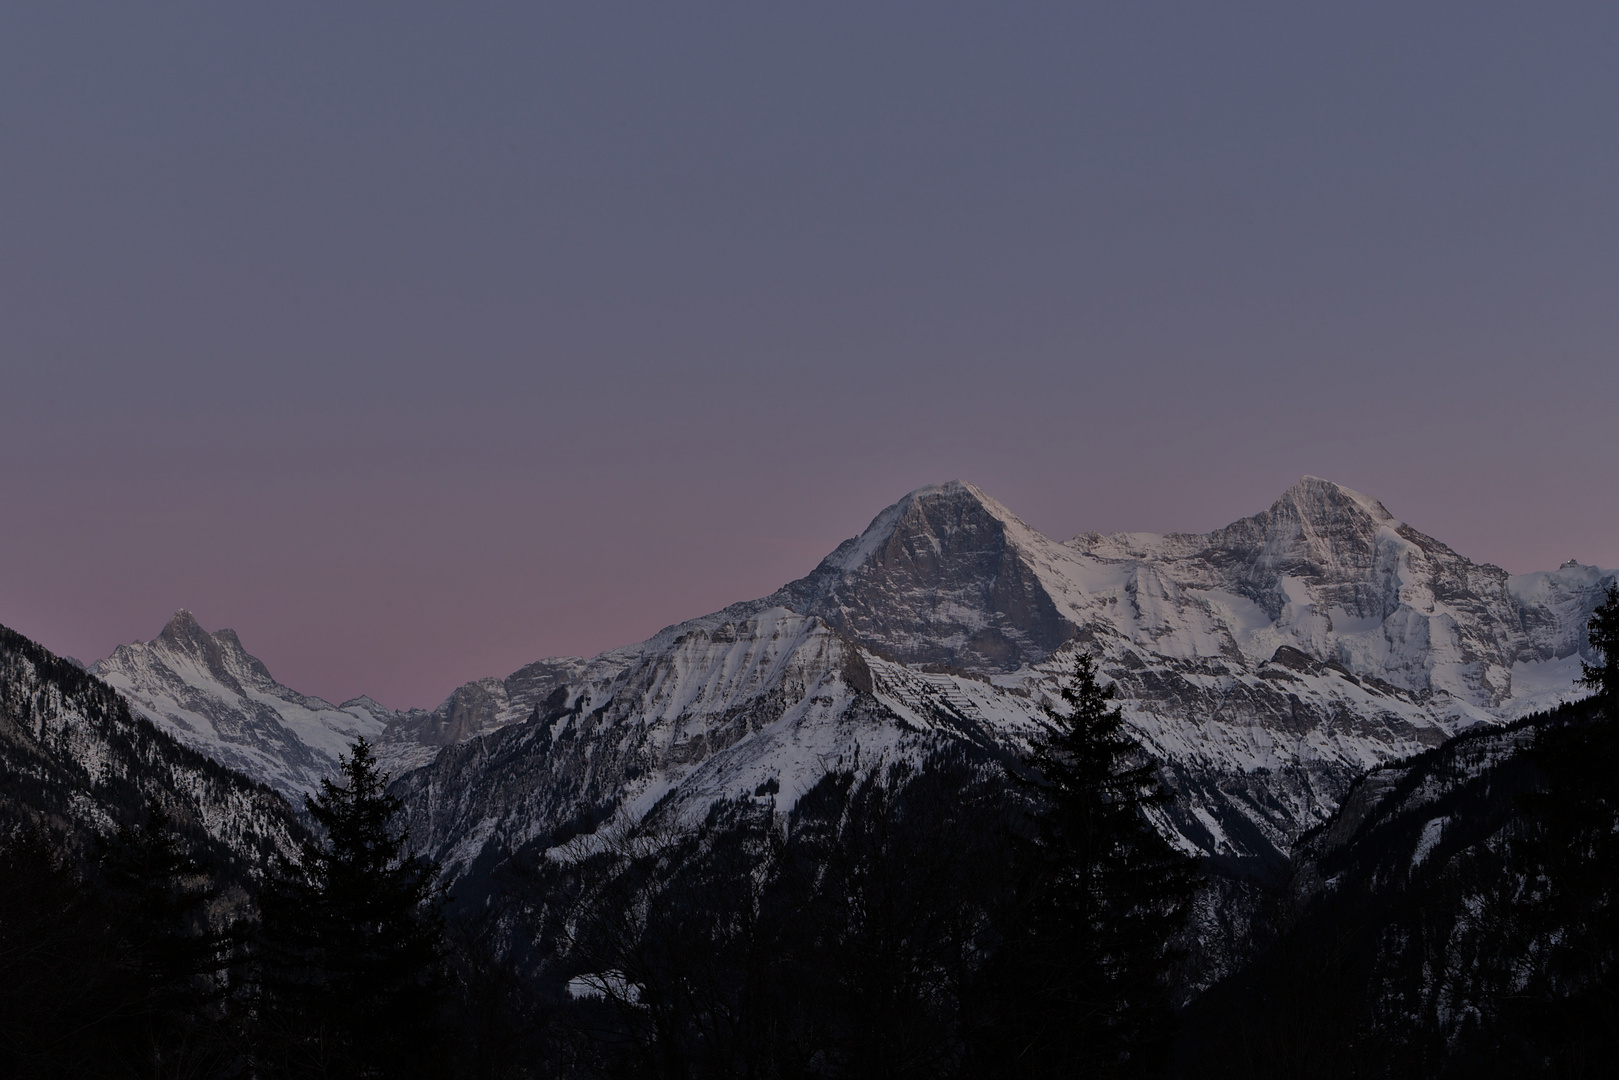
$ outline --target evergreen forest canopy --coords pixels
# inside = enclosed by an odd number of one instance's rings
[[[22,699],[6,689],[0,868],[0,1074],[22,1077],[416,1077],[1582,1076],[1606,1067],[1619,1051],[1619,908],[1619,590],[1592,617],[1586,701],[1503,728],[1471,732],[1364,785],[1357,812],[1306,838],[1273,878],[1234,881],[1177,853],[1154,823],[1166,792],[1084,654],[1047,715],[1049,734],[1021,761],[958,746],[879,772],[834,771],[788,809],[766,792],[714,805],[696,830],[581,833],[557,857],[518,852],[498,877],[446,896],[434,865],[410,856],[395,800],[363,740],[310,802],[291,849],[266,844],[256,865],[228,859],[160,798],[120,797],[112,827],[79,841],[60,827],[66,802],[35,812]],[[1198,907],[1241,902],[1244,962],[1212,984]],[[30,663],[73,694],[93,692],[84,677],[34,656]]]

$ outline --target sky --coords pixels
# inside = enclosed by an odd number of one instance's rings
[[[80,4],[0,5],[0,622],[85,662],[155,633],[183,606],[211,630],[231,626],[282,682],[336,701],[365,692],[394,707],[433,706],[458,684],[550,655],[590,655],[793,580],[909,489],[953,478],[972,480],[1050,537],[1091,530],[1204,531],[1263,509],[1305,473],[1378,496],[1395,515],[1473,558],[1520,572],[1579,561],[1619,567],[1619,5],[1468,3],[410,3]]]

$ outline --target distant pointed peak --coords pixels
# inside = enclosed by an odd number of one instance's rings
[[[1354,504],[1377,521],[1395,521],[1394,517],[1379,500],[1329,480],[1307,474],[1285,492],[1278,503],[1291,503],[1307,516],[1310,508],[1328,504],[1333,505]]]
[[[1007,522],[1021,522],[1014,513],[980,488],[969,482],[954,478],[943,483],[924,486],[909,493],[890,509],[903,508],[917,503],[928,502],[960,503],[969,502],[981,506],[993,516]]]
[[[215,672],[216,676],[228,681],[245,672],[264,684],[274,683],[273,678],[260,660],[248,653],[234,630],[226,628],[213,632],[206,630],[188,609],[178,609],[156,638],[144,645],[158,647],[159,652],[188,655]]]
[[[193,613],[189,609],[181,608],[174,613],[165,628],[171,628],[179,630],[190,628],[201,628]]]
[[[1072,633],[1047,591],[1038,566],[1055,545],[973,484],[954,480],[917,488],[878,514],[860,535],[844,542],[809,574],[759,602],[822,618],[836,633],[906,662],[943,663],[972,670],[1008,671],[1046,656]]]
[[[190,610],[182,608],[176,611],[155,640],[174,646],[191,646],[207,648],[225,648],[229,651],[245,652],[235,631],[227,628],[212,632],[203,627]]]
[[[234,629],[226,628],[211,632],[203,627],[190,610],[182,608],[177,610],[160,633],[160,637],[177,640],[209,639],[219,643],[232,645],[241,649],[239,637]]]
[[[1019,530],[1034,532],[1012,512],[973,484],[959,480],[951,480],[943,483],[928,485],[913,490],[878,514],[860,535],[845,542],[824,561],[822,565],[848,571],[862,564],[876,551],[887,543],[903,523],[926,517],[941,506],[978,511]]]
[[[211,637],[188,609],[182,608],[177,610],[159,634],[157,639],[175,644],[193,643],[205,640]]]

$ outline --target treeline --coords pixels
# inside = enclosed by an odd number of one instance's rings
[[[325,835],[305,837],[300,860],[277,859],[260,880],[221,872],[198,856],[198,844],[154,801],[139,822],[101,837],[85,857],[34,829],[14,828],[0,847],[0,1075],[11,1077],[449,1076],[454,1067],[444,1025],[453,1020],[448,978],[454,955],[447,947],[432,867],[403,855],[403,838],[387,826],[398,807],[384,792],[368,747],[361,743],[345,763],[343,782],[328,784],[309,806]]]
[[[521,863],[501,885],[500,904],[449,908],[434,866],[410,856],[370,750],[361,742],[308,808],[319,827],[297,858],[271,865],[250,903],[220,911],[208,869],[187,856],[161,812],[105,841],[89,864],[69,867],[45,845],[18,833],[7,843],[0,901],[0,983],[6,994],[0,1074],[20,1076],[373,1077],[1071,1076],[1076,1052],[1091,1075],[1147,1075],[1162,1066],[1168,1048],[1173,930],[1185,916],[1192,875],[1144,817],[1165,795],[1082,657],[1061,707],[1051,709],[1054,735],[1033,762],[1005,767],[957,755],[870,775],[832,774],[783,813],[768,793],[717,806],[698,830],[582,836],[564,854]]]
[[[784,814],[753,799],[716,807],[700,830],[663,841],[642,835],[581,840],[573,860],[537,863],[521,890],[552,915],[551,930],[541,935],[577,990],[596,999],[596,1066],[625,1076],[940,1077],[1142,1076],[1163,1070],[1170,1045],[1172,973],[1179,954],[1169,945],[1183,919],[1194,882],[1189,861],[1174,852],[1142,815],[1165,797],[1083,656],[1028,775],[1009,792],[1007,773],[957,751],[878,774],[828,776]]]

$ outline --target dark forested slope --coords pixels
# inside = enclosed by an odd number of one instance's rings
[[[1374,771],[1357,784],[1331,822],[1300,840],[1292,886],[1272,911],[1275,939],[1248,969],[1214,989],[1193,1009],[1185,1050],[1186,1074],[1262,1076],[1606,1075],[1619,1049],[1619,769],[1619,724],[1593,698],[1501,728],[1472,732],[1406,762]]]

